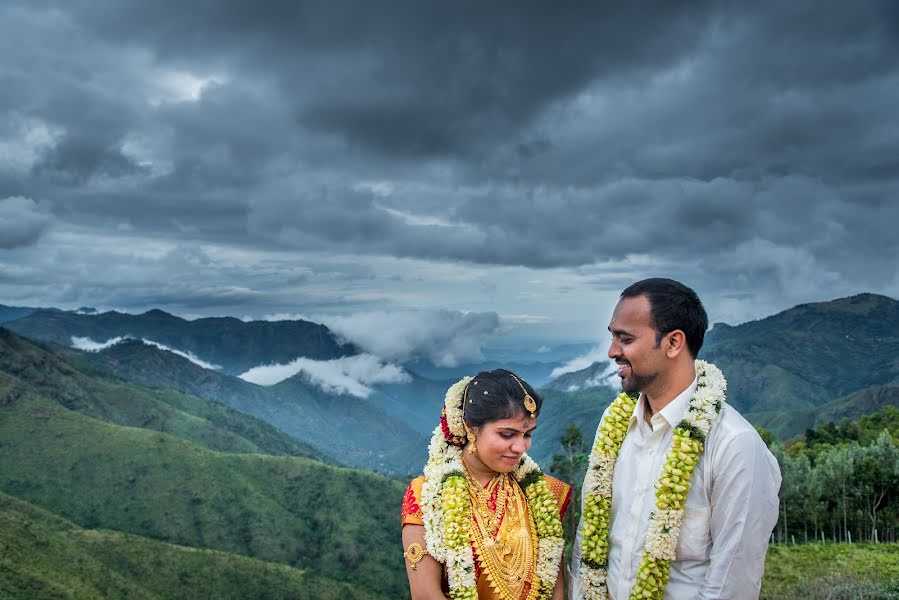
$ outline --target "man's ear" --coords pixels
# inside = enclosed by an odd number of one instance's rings
[[[686,352],[687,350],[685,335],[683,331],[678,329],[668,333],[663,340],[663,348],[668,358],[675,358],[682,352]]]

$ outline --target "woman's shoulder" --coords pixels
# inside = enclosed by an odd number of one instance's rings
[[[557,498],[567,493],[571,490],[571,486],[563,481],[545,473],[543,475],[549,488]]]
[[[412,480],[409,484],[404,495],[402,506],[402,524],[414,524],[418,525],[423,524],[423,516],[421,508],[421,493],[422,485],[425,479],[422,475]]]
[[[571,497],[572,486],[554,477],[544,473],[543,475],[548,487],[556,500],[559,503],[560,515],[564,515]]]

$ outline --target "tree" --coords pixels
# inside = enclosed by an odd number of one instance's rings
[[[820,456],[818,466],[821,472],[824,489],[829,491],[837,507],[842,513],[842,538],[847,540],[848,526],[848,518],[850,494],[855,467],[854,463],[855,455],[854,449],[858,446],[847,446],[845,447],[831,447]]]
[[[854,493],[859,500],[860,507],[871,526],[871,539],[878,525],[878,511],[882,506],[886,498],[891,495],[895,496],[899,486],[899,450],[894,443],[890,434],[887,430],[883,430],[873,444],[865,448],[860,448],[856,461]]]
[[[580,517],[580,502],[581,490],[588,462],[588,456],[589,449],[583,438],[581,431],[576,424],[570,424],[559,439],[563,451],[553,455],[550,469],[553,474],[562,480],[572,485],[572,497],[566,513],[564,525],[568,533],[569,542],[573,537]],[[570,553],[570,549],[566,547],[566,551]]]

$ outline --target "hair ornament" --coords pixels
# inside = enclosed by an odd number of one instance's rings
[[[536,402],[533,397],[529,394],[518,377],[510,373],[510,374],[515,380],[523,391],[524,395],[523,403],[526,410],[529,412],[532,419],[536,419],[536,414],[537,406]]]

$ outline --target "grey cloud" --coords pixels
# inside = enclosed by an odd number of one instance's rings
[[[483,359],[481,349],[485,342],[500,328],[500,319],[496,313],[462,313],[446,310],[418,311],[373,311],[341,316],[322,317],[322,321],[335,332],[376,355],[389,360],[402,361],[424,358],[439,366],[455,366],[461,363],[474,362]]]
[[[537,2],[508,4],[459,3],[437,4],[379,3],[376,11],[354,3],[258,3],[250,9],[240,3],[206,4],[121,2],[100,4],[85,2],[73,4],[69,11],[81,26],[114,43],[149,47],[164,63],[228,69],[271,83],[276,94],[289,99],[298,119],[310,129],[327,131],[378,153],[419,156],[467,153],[489,141],[513,135],[555,99],[574,92],[595,76],[616,77],[671,61],[691,49],[709,17],[699,2],[685,8],[662,2],[633,8],[619,6],[615,9],[595,3],[551,7]]]
[[[9,249],[34,244],[51,222],[52,218],[47,211],[41,209],[32,199],[19,196],[12,196],[0,200],[0,249]]]
[[[152,239],[162,246],[211,244],[234,252],[270,251],[303,263],[313,253],[345,253],[368,265],[374,256],[474,265],[605,271],[597,287],[654,269],[677,269],[712,289],[724,284],[802,295],[802,273],[813,273],[840,289],[899,281],[895,267],[899,148],[895,102],[899,89],[899,32],[895,2],[758,2],[749,9],[735,3],[645,4],[435,3],[260,3],[7,2],[0,9],[0,195],[42,198],[53,206],[31,226],[4,233],[4,271],[23,279],[13,262],[38,270],[37,283],[59,298],[113,297],[122,303],[158,302],[247,306],[269,302],[292,308],[277,287],[286,280],[297,294],[308,274],[289,274],[280,264],[254,278],[217,256],[173,255],[157,263],[109,253],[109,283],[84,276],[103,256],[86,249],[81,271],[63,272],[26,249],[52,221],[121,242]],[[333,288],[375,275],[334,268]],[[53,240],[73,255],[89,244],[90,233],[76,242]],[[122,222],[130,223],[132,238],[112,231]],[[731,265],[699,267],[726,255]],[[387,297],[366,290],[359,303]],[[141,282],[134,270],[141,269],[154,283]],[[323,284],[314,301],[327,300]]]

